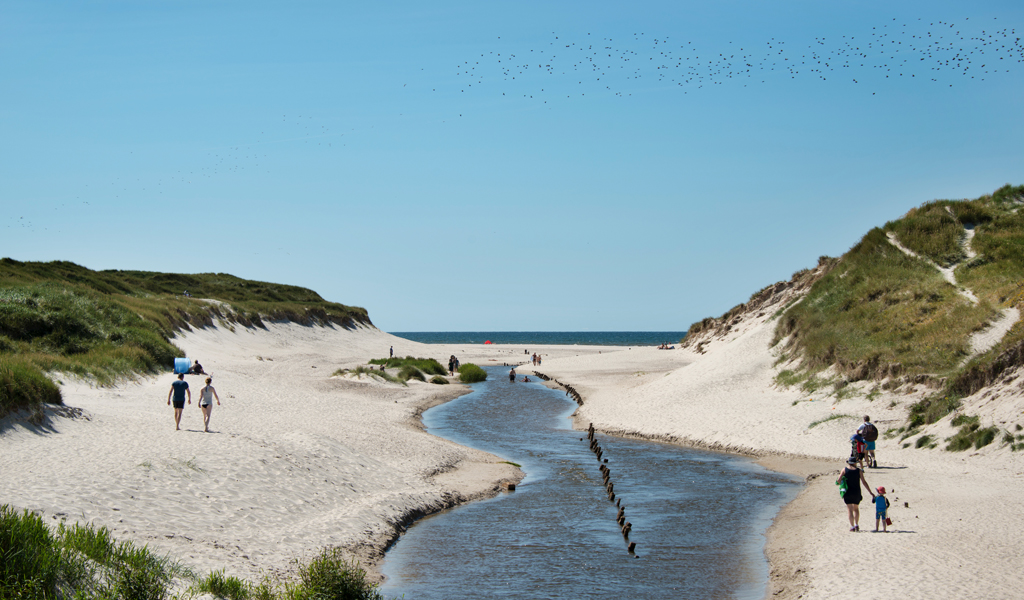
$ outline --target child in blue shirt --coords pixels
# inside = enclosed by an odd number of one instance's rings
[[[873,500],[876,508],[876,523],[875,532],[879,532],[879,523],[881,520],[882,530],[883,532],[887,532],[887,510],[890,504],[885,495],[886,491],[884,487],[879,487],[876,489],[877,493]]]

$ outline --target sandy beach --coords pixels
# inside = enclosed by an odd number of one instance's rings
[[[517,481],[523,474],[499,457],[459,446],[424,432],[418,418],[422,410],[462,394],[469,388],[410,382],[409,386],[332,375],[337,368],[357,366],[389,352],[445,359],[450,353],[480,365],[524,362],[523,347],[416,344],[367,327],[351,330],[272,323],[267,329],[211,327],[182,334],[174,342],[211,371],[223,405],[214,407],[210,433],[203,433],[197,394],[203,378],[188,376],[193,398],[176,433],[167,397],[172,374],[101,389],[82,381],[63,381],[66,408],[40,428],[9,418],[0,431],[3,502],[41,512],[50,522],[65,518],[109,527],[116,536],[148,545],[202,573],[216,568],[249,579],[290,572],[293,563],[325,546],[341,546],[373,572],[386,546],[413,518],[454,504],[499,493],[501,481]],[[835,598],[855,588],[869,594],[919,598],[1016,598],[1024,552],[1018,533],[1024,522],[1024,508],[1014,493],[1024,478],[1024,457],[998,444],[962,453],[902,448],[897,438],[880,437],[877,454],[880,468],[866,471],[869,484],[888,488],[894,532],[875,535],[872,506],[862,503],[861,533],[851,533],[834,479],[849,451],[848,437],[867,413],[883,432],[901,425],[914,395],[857,395],[843,400],[776,387],[770,310],[748,317],[700,350],[558,346],[530,348],[545,355],[542,367],[522,366],[520,373],[540,372],[574,386],[585,398],[574,422],[581,429],[591,423],[601,431],[759,457],[764,466],[808,478],[805,490],[781,512],[767,536],[771,575],[768,598]],[[1024,407],[1018,379],[1007,383],[1001,402],[991,405],[991,419],[1013,424]],[[982,415],[989,399],[971,398],[964,403]],[[933,433],[953,433],[947,419],[933,427]]]
[[[641,437],[758,457],[764,466],[804,477],[808,484],[798,497],[781,511],[767,535],[770,578],[766,598],[840,598],[851,593],[904,598],[1021,598],[1020,573],[1024,571],[1024,544],[1018,535],[1024,523],[1024,505],[1016,494],[1024,479],[1024,456],[999,443],[963,452],[912,448],[917,436],[903,441],[884,432],[904,426],[908,407],[925,393],[925,389],[898,394],[883,392],[869,400],[864,385],[855,396],[840,400],[823,390],[815,394],[777,387],[772,380],[781,367],[771,344],[774,330],[773,309],[790,299],[784,294],[756,314],[746,313],[725,335],[710,340],[701,353],[688,349],[664,350],[649,349],[549,360],[539,370],[578,389],[586,401],[576,414],[577,425],[619,435]],[[834,483],[849,454],[848,440],[867,414],[881,431],[876,450],[879,467],[865,470],[870,487],[885,486],[891,504],[889,533],[874,533],[874,508],[866,491],[861,506],[860,533],[850,533],[847,512]],[[1021,370],[1005,378],[1002,386],[965,398],[962,411],[1009,430],[1022,421],[1024,406]],[[954,433],[949,416],[924,431],[942,440]]]
[[[210,433],[204,433],[198,394],[206,377],[188,375],[193,404],[186,404],[180,431],[174,431],[173,410],[167,403],[172,373],[109,387],[97,387],[80,380],[61,378],[66,407],[51,411],[49,422],[37,428],[18,415],[5,419],[0,427],[0,502],[39,512],[52,524],[64,519],[108,527],[117,538],[131,540],[178,559],[201,574],[216,569],[258,582],[264,574],[285,575],[293,570],[292,560],[307,558],[325,546],[341,546],[373,574],[387,544],[415,518],[462,502],[499,493],[501,482],[521,480],[523,473],[498,457],[463,447],[424,432],[419,418],[423,410],[469,391],[465,384],[437,385],[411,380],[407,387],[374,379],[331,375],[338,369],[363,365],[372,358],[386,357],[392,345],[398,355],[429,356],[443,361],[456,352],[463,362],[491,365],[518,360],[510,347],[425,346],[369,328],[346,329],[269,323],[267,329],[211,327],[181,334],[174,342],[211,373],[222,404],[213,408]],[[572,356],[592,349],[551,347],[547,354]]]

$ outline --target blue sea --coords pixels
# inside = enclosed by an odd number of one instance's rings
[[[488,340],[495,344],[538,345],[595,345],[618,346],[655,346],[665,343],[676,346],[685,335],[685,332],[629,331],[608,331],[606,332],[389,332],[393,335],[413,341],[428,344],[481,344]]]

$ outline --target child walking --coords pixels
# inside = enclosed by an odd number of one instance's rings
[[[875,532],[879,532],[879,523],[881,520],[882,530],[883,532],[887,532],[887,525],[889,521],[887,514],[887,510],[891,504],[885,496],[886,491],[884,487],[885,486],[876,488],[877,494],[873,500],[876,507],[876,523]]]

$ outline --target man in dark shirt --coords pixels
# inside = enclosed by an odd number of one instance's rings
[[[176,430],[180,430],[180,420],[187,396],[188,403],[191,404],[191,394],[188,384],[184,380],[184,374],[179,374],[177,380],[173,382],[168,395],[168,405],[171,405],[173,395],[174,417],[176,426]]]

